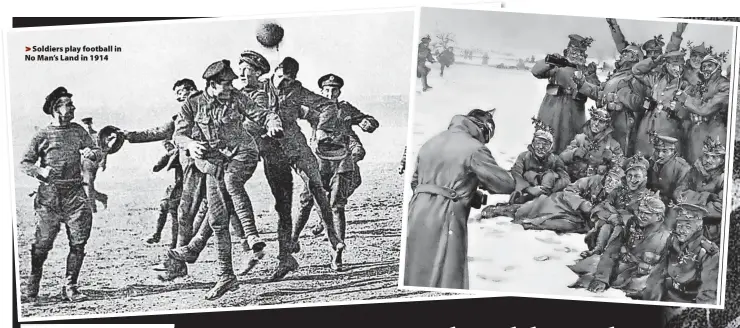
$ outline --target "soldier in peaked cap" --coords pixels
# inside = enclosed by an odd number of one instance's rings
[[[586,95],[579,93],[576,75],[584,75],[583,80],[599,86],[600,82],[596,74],[589,74],[586,63],[587,53],[593,39],[574,34],[569,36],[569,42],[563,53],[566,59],[578,67],[559,67],[548,62],[544,59],[536,62],[531,71],[535,78],[548,80],[547,88],[538,112],[537,118],[553,128],[553,153],[560,154],[581,130],[586,121],[585,111]]]
[[[689,87],[690,83],[683,78],[683,70],[685,66],[685,51],[673,51],[659,56],[655,59],[647,58],[634,65],[632,71],[636,78],[642,81],[645,85],[650,86],[648,97],[650,103],[638,125],[635,140],[635,150],[641,152],[647,156],[652,156],[654,150],[651,134],[652,130],[659,134],[677,139],[677,148],[679,153],[683,154],[684,144],[683,121],[687,116],[685,109],[675,101],[677,92]]]
[[[653,163],[648,172],[648,188],[656,191],[660,191],[662,199],[666,204],[670,202],[675,202],[675,192],[680,184],[686,179],[691,167],[685,160],[678,155],[678,139],[672,137],[656,134],[652,134],[652,139],[654,150],[655,150],[652,158]],[[669,220],[666,223],[670,229],[673,222]]]
[[[717,283],[719,276],[719,247],[702,235],[702,218],[709,213],[705,208],[690,203],[680,203],[675,206],[677,214],[677,222],[675,230],[668,246],[668,250],[657,270],[649,277],[648,284],[652,288],[647,288],[643,294],[643,299],[649,300],[673,302],[707,304],[716,304],[717,292]]]
[[[726,152],[724,144],[717,139],[707,137],[704,142],[703,155],[701,159],[694,162],[690,171],[687,176],[676,189],[674,198],[678,199],[680,198],[690,203],[700,205],[709,212],[704,216],[704,236],[716,244],[720,244],[720,236],[722,213],[724,184],[725,176],[724,168]]]
[[[247,50],[241,53],[239,61],[239,76],[244,86],[241,91],[251,99],[266,108],[268,108],[267,99],[260,77],[270,72],[271,68],[269,63],[265,57],[255,51]],[[257,133],[260,131],[250,131],[250,133]]]
[[[255,141],[243,127],[245,117],[256,123],[264,126],[269,137],[279,137],[282,132],[282,125],[279,117],[273,112],[266,110],[239,92],[235,92],[231,83],[238,77],[231,68],[229,60],[221,60],[208,66],[203,75],[207,85],[203,92],[191,97],[184,103],[175,123],[174,142],[180,149],[187,149],[189,157],[179,159],[188,170],[197,170],[206,175],[206,195],[208,203],[208,220],[215,236],[218,252],[219,278],[214,287],[206,293],[205,298],[210,301],[219,298],[225,293],[238,287],[238,283],[232,267],[231,248],[231,238],[229,230],[230,213],[236,213],[244,227],[255,223],[248,218],[248,199],[244,185],[256,168],[259,152]],[[181,272],[190,253],[186,245],[169,251],[170,267]],[[255,248],[259,241],[255,238],[257,242],[249,246]],[[233,202],[223,202],[230,197]],[[200,201],[196,199],[194,203],[199,205]],[[189,189],[193,186],[183,186]]]
[[[657,36],[647,41],[640,47],[642,51],[645,51],[647,57],[655,59],[663,53],[663,46],[665,46],[665,53],[680,50],[680,45],[683,40],[682,36],[688,23],[677,23],[676,30],[671,35],[671,39],[667,45],[663,40],[662,35]],[[608,24],[614,41],[618,51],[621,53],[624,49],[630,45],[626,40],[616,19],[612,18],[607,18],[606,20]]]
[[[69,244],[69,252],[66,263],[66,283],[62,290],[63,299],[74,302],[86,300],[87,296],[80,292],[77,285],[78,279],[85,254],[85,246],[89,238],[92,226],[92,215],[82,176],[82,158],[96,162],[102,155],[87,131],[77,123],[73,123],[75,108],[70,94],[65,87],[58,87],[47,96],[43,108],[44,112],[52,117],[51,124],[36,131],[21,161],[22,170],[28,175],[40,181],[34,204],[35,211],[39,218],[36,225],[35,239],[31,247],[31,271],[24,296],[26,301],[35,302],[38,296],[44,263],[59,231],[61,223],[65,223]],[[40,161],[40,166],[35,165]]]
[[[576,135],[566,149],[560,153],[560,157],[568,168],[568,172],[572,182],[590,175],[596,174],[603,175],[613,158],[622,157],[624,154],[619,144],[611,135],[613,129],[611,126],[611,114],[604,108],[597,108],[593,107],[589,109],[590,115],[590,119],[587,125],[583,128],[582,133]]]
[[[685,156],[688,161],[692,162],[700,158],[704,140],[710,135],[714,140],[718,138],[722,143],[726,143],[730,90],[730,80],[721,74],[721,66],[726,60],[727,53],[706,55],[701,64],[700,76],[702,83],[677,94],[677,102],[685,107],[689,113],[692,125],[689,129],[686,137],[687,143]]]
[[[365,150],[357,135],[351,127],[357,124],[364,132],[373,133],[379,124],[375,118],[362,112],[348,102],[338,100],[345,82],[342,78],[334,74],[328,74],[319,78],[318,83],[322,96],[335,101],[328,110],[333,112],[321,113],[312,123],[314,130],[311,139],[315,142],[320,142],[326,139],[336,143],[344,145],[345,149],[349,150],[349,154],[340,160],[328,160],[317,153],[322,181],[324,186],[327,190],[336,229],[340,239],[344,240],[346,227],[345,207],[349,198],[361,183],[360,170],[358,164],[365,156]],[[308,182],[304,176],[305,185],[300,197],[301,210],[297,221],[294,225],[293,239],[296,244],[302,230],[309,218],[314,202],[308,187]],[[342,262],[341,251],[337,251],[331,265],[337,271],[342,270]],[[323,226],[319,224],[311,230],[316,236],[322,232]],[[308,114],[309,118],[317,116]]]
[[[261,154],[264,166],[264,171],[276,203],[275,208],[278,215],[278,266],[271,276],[270,281],[278,281],[300,266],[292,254],[300,251],[300,245],[293,240],[292,196],[293,190],[292,169],[303,177],[307,177],[312,195],[319,208],[320,217],[327,227],[327,235],[334,252],[344,249],[345,245],[334,229],[331,207],[321,180],[318,161],[297,123],[298,118],[310,121],[309,113],[321,113],[332,101],[305,88],[297,78],[299,64],[294,58],[286,57],[274,70],[273,74],[263,84],[270,110],[277,113],[283,123],[285,137],[278,140],[267,138],[261,138]],[[309,111],[304,111],[302,107],[308,107]]]
[[[457,115],[453,117],[447,130],[429,139],[419,150],[411,186],[414,193],[408,206],[407,235],[404,282],[406,286],[413,286],[464,289],[468,289],[467,250],[467,222],[472,203],[479,199],[478,188],[484,189],[494,194],[509,193],[514,190],[515,181],[507,171],[498,166],[486,144],[491,140],[495,131],[495,126],[491,112],[475,108],[466,115]]]

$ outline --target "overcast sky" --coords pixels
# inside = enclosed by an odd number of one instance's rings
[[[561,53],[569,41],[568,35],[573,33],[592,37],[594,41],[588,55],[594,56],[601,51],[611,55],[616,49],[608,26],[604,18],[597,18],[483,11],[452,9],[422,8],[421,21],[421,35],[428,34],[434,35],[436,31],[455,33],[457,44],[462,47],[476,47],[484,49],[498,49],[520,55],[549,53],[556,52]],[[688,25],[684,34],[684,47],[689,40],[696,44],[703,41],[721,51],[732,50],[733,27],[692,23]],[[627,20],[619,19],[618,22],[628,42],[643,43],[658,34],[663,34],[664,40],[668,41],[672,32],[676,30],[676,23],[666,22]]]
[[[286,56],[295,57],[300,63],[299,79],[310,89],[317,91],[316,79],[327,73],[336,73],[345,79],[344,98],[350,100],[359,96],[395,95],[409,96],[410,63],[416,46],[413,37],[413,12],[378,13],[285,18],[274,19],[285,28],[285,37],[279,52],[261,47],[255,39],[255,30],[265,20],[213,21],[188,20],[184,23],[130,24],[81,28],[10,32],[8,38],[8,52],[11,108],[14,130],[48,122],[41,109],[46,95],[58,86],[65,86],[74,96],[78,117],[95,116],[98,122],[112,122],[129,129],[150,127],[163,122],[180,109],[171,89],[175,81],[185,77],[193,79],[200,89],[204,84],[202,73],[214,61],[229,59],[236,71],[240,52],[245,49],[257,50],[267,57],[273,68]],[[76,46],[117,45],[124,50],[119,53],[110,53],[108,62],[26,62],[24,46]]]

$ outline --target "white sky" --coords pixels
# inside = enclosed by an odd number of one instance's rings
[[[595,40],[588,52],[589,56],[596,56],[600,51],[610,55],[616,51],[607,22],[604,18],[547,15],[453,9],[422,8],[421,21],[421,35],[430,34],[434,40],[435,31],[456,33],[457,44],[462,47],[477,47],[483,49],[493,49],[525,56],[530,55],[556,52],[561,53],[569,41],[568,35],[573,33],[591,37]],[[733,27],[692,23],[687,26],[683,36],[683,48],[688,40],[697,45],[703,41],[721,51],[732,51]],[[677,23],[618,19],[619,24],[628,42],[642,43],[662,33],[666,44]]]

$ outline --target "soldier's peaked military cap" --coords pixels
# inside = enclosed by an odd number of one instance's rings
[[[48,114],[52,114],[54,105],[56,101],[63,97],[72,97],[72,94],[68,92],[66,88],[60,86],[51,92],[46,98],[44,103],[43,108],[44,113]]]
[[[332,74],[327,74],[318,79],[318,84],[319,88],[322,88],[326,86],[334,86],[339,88],[343,88],[344,82],[342,78],[336,75]]]
[[[671,62],[675,63],[678,62],[683,63],[685,60],[685,52],[678,50],[674,51],[672,51],[664,54],[663,56],[666,60],[667,62]]]
[[[81,123],[82,122],[86,124],[91,124],[93,120],[91,117],[88,117],[81,119]]]
[[[238,78],[238,77],[231,68],[229,60],[223,59],[223,60],[215,62],[208,66],[203,75],[203,79],[207,80],[211,80],[230,81]]]
[[[681,203],[674,206],[678,209],[678,214],[675,220],[689,221],[698,220],[702,220],[703,217],[710,213],[705,208],[697,205],[686,203]]]
[[[240,58],[240,62],[245,62],[259,70],[265,73],[269,72],[271,68],[269,63],[265,57],[258,53],[254,51],[250,50],[245,50],[247,51],[242,52]]]
[[[653,143],[654,147],[668,147],[675,146],[678,141],[677,139],[672,137],[660,135],[655,135],[653,138]]]

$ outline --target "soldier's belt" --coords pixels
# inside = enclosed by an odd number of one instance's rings
[[[415,193],[425,193],[437,195],[456,201],[469,195],[466,193],[462,193],[458,192],[451,188],[445,187],[429,184],[418,184],[415,190]]]
[[[691,281],[686,283],[681,283],[677,281],[671,277],[667,277],[665,280],[665,284],[667,288],[686,294],[697,293],[695,284],[696,285],[695,281]]]
[[[59,188],[71,188],[78,187],[83,185],[83,180],[81,179],[55,179],[49,181],[48,184],[52,185]]]

